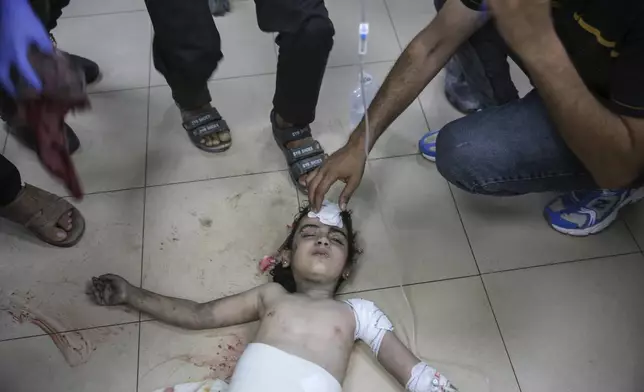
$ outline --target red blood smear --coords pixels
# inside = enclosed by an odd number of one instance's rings
[[[64,124],[64,116],[73,108],[67,103],[61,103],[44,99],[25,102],[26,119],[31,128],[35,130],[38,143],[38,154],[41,161],[51,174],[62,180],[74,198],[82,200],[83,192],[74,165],[69,153]]]

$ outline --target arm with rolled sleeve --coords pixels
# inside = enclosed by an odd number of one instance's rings
[[[615,61],[610,89],[610,99],[604,103],[589,90],[575,68],[556,32],[550,14],[550,1],[508,0],[489,0],[489,6],[502,36],[523,61],[559,132],[569,147],[585,166],[600,187],[613,189],[630,187],[641,175],[644,167],[644,69],[644,12],[638,25],[629,33],[620,46],[620,55]]]

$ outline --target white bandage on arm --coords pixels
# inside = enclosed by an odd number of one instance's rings
[[[351,299],[345,301],[352,309],[354,313],[356,326],[355,333],[355,340],[360,340],[369,345],[376,356],[377,356],[383,339],[387,331],[393,331],[393,325],[387,317],[373,302],[362,299]]]
[[[424,362],[419,362],[412,369],[410,378],[406,386],[406,390],[412,392],[457,392],[458,390],[447,378]]]

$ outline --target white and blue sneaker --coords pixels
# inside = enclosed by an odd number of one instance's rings
[[[418,145],[419,150],[422,156],[430,161],[435,162],[436,160],[436,141],[439,133],[438,129],[437,131],[431,131],[427,133],[419,140]]]
[[[644,197],[644,186],[643,188],[624,190],[611,190],[577,191],[559,196],[547,205],[544,210],[544,216],[552,228],[562,233],[574,236],[585,236],[597,233],[605,229],[617,218],[619,210],[627,205],[638,201]]]

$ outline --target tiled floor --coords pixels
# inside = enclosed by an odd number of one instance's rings
[[[233,13],[219,20],[226,58],[210,85],[214,101],[233,128],[235,141],[230,151],[220,155],[205,154],[192,147],[182,129],[167,86],[151,65],[151,26],[142,0],[73,0],[55,32],[61,48],[98,60],[105,77],[92,91],[93,110],[68,119],[84,145],[75,157],[88,196],[79,206],[88,221],[88,233],[78,246],[67,251],[44,246],[10,223],[0,222],[0,382],[2,391],[149,391],[169,384],[226,375],[256,326],[252,325],[215,331],[189,332],[163,325],[131,311],[93,307],[84,296],[84,285],[91,276],[109,272],[121,274],[135,284],[170,295],[205,300],[247,289],[267,279],[257,273],[257,260],[280,244],[301,198],[290,183],[280,151],[274,146],[268,125],[276,58],[272,37],[256,29],[253,2],[235,0]],[[357,225],[363,236],[365,253],[351,283],[343,290],[376,301],[392,317],[403,340],[416,343],[418,353],[450,376],[463,391],[506,392],[643,390],[644,316],[644,208],[636,206],[625,211],[625,219],[593,238],[576,239],[559,235],[548,228],[539,213],[549,194],[510,199],[474,197],[447,185],[434,166],[416,155],[416,141],[429,127],[438,128],[458,116],[442,96],[440,75],[376,145],[367,174],[353,201]],[[329,152],[341,146],[348,134],[348,97],[357,78],[355,36],[359,13],[357,0],[326,0],[338,34],[322,89],[314,133]],[[431,0],[367,0],[372,33],[367,69],[381,81],[405,45],[435,15]],[[345,384],[347,391],[392,391],[401,390],[358,345]],[[34,156],[1,133],[0,150],[19,166],[26,181],[59,193],[64,190],[44,173]],[[12,318],[8,311],[27,308],[32,317]],[[398,284],[404,283],[415,316],[409,311]],[[525,76],[513,69],[523,93],[528,87]],[[31,321],[45,321],[49,335]]]

